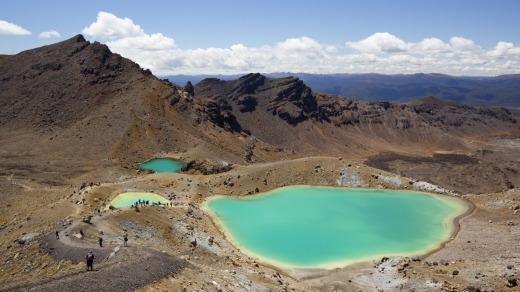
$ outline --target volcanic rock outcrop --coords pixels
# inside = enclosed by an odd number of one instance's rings
[[[245,75],[238,80],[226,81],[213,78],[203,80],[195,86],[195,94],[227,105],[227,111],[232,112],[243,129],[264,141],[282,147],[298,151],[306,144],[323,149],[315,151],[325,152],[342,144],[355,148],[360,148],[361,144],[371,144],[372,149],[378,151],[382,150],[378,144],[382,141],[403,147],[422,147],[449,150],[465,148],[460,138],[472,135],[479,135],[518,128],[516,120],[507,109],[499,108],[475,108],[430,97],[407,104],[392,104],[388,102],[365,102],[339,96],[315,93],[300,80],[292,77],[276,79],[268,78],[259,73]],[[323,139],[333,147],[324,146]],[[269,129],[275,129],[282,137]],[[296,145],[293,140],[300,140]],[[357,135],[362,137],[354,139]]]

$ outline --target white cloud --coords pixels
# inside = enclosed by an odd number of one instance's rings
[[[49,30],[51,31],[46,31],[39,34],[39,38],[49,38],[56,37],[58,38],[62,36],[58,33],[58,32],[54,30]]]
[[[489,52],[489,55],[495,57],[520,57],[520,45],[516,45],[516,47],[513,43],[507,42],[499,42],[494,48],[494,49]]]
[[[102,38],[109,38],[132,37],[143,36],[145,34],[142,28],[138,25],[134,24],[132,20],[128,18],[119,18],[114,15],[110,13],[100,11],[97,16],[97,20],[89,26],[84,28],[82,31],[83,34],[90,36]]]
[[[218,72],[219,70],[230,71],[242,71],[240,72],[270,70],[273,68],[278,68],[275,70],[285,71],[304,66],[313,66],[327,58],[327,51],[331,50],[329,46],[324,46],[309,38],[304,37],[300,38],[292,38],[282,42],[278,43],[273,46],[266,45],[255,48],[250,48],[240,44],[234,45],[229,48],[213,48],[190,50],[173,50],[168,53],[163,55],[163,59],[159,61],[162,65],[158,71],[168,70],[170,66],[174,66],[178,69],[186,70],[208,70]],[[147,57],[142,55],[143,59]]]
[[[412,46],[411,49],[413,52],[422,53],[443,53],[451,51],[449,45],[445,43],[441,40],[437,38],[427,38]]]
[[[175,48],[175,43],[173,39],[165,36],[160,33],[150,35],[145,33],[141,27],[128,18],[120,18],[111,13],[103,12],[99,12],[96,21],[83,29],[81,33],[95,38],[106,39],[110,40],[106,43],[111,49],[111,50],[135,61],[145,68],[155,69],[161,64],[160,60],[165,60],[162,55],[166,54]]]
[[[376,33],[372,35],[367,38],[357,42],[350,42],[350,41],[346,43],[347,47],[366,53],[396,53],[408,51],[409,45],[402,40],[391,34],[386,32],[381,33]]]
[[[453,37],[451,38],[450,39],[450,45],[454,50],[459,51],[477,51],[481,49],[478,45],[475,44],[472,40],[461,37]]]
[[[0,35],[29,35],[32,33],[31,32],[18,25],[2,20],[0,20]]]
[[[150,50],[154,51],[171,49],[175,47],[174,40],[170,38],[164,36],[160,33],[156,34],[150,35],[144,35],[132,37],[127,37],[108,42],[109,46],[117,50],[130,48],[133,50]]]
[[[277,43],[251,47],[239,43],[226,48],[202,48],[187,50],[179,48],[173,39],[160,33],[147,34],[141,27],[128,18],[120,18],[107,12],[99,12],[96,21],[83,30],[84,34],[103,40],[104,38],[111,50],[133,60],[157,75],[184,74],[231,74],[251,72],[296,72],[319,73],[381,73],[386,74],[409,73],[441,73],[455,75],[495,75],[520,73],[520,45],[507,42],[498,42],[496,46],[490,49],[484,49],[471,40],[455,35],[446,42],[440,39],[431,37],[418,42],[407,42],[387,32],[379,32],[359,41],[347,41],[345,47],[327,45],[305,36],[287,39]]]

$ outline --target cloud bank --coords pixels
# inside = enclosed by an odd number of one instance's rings
[[[332,45],[324,44],[305,36],[289,39],[273,44],[268,44],[258,47],[248,47],[242,44],[237,44],[227,48],[204,48],[185,50],[179,48],[173,39],[160,33],[148,34],[138,25],[128,18],[120,18],[108,12],[99,12],[96,21],[83,29],[82,34],[105,41],[111,50],[133,60],[157,75],[190,74],[228,74],[252,72],[362,73],[402,74],[415,73],[439,73],[470,76],[483,75],[520,74],[520,45],[509,42],[500,41],[492,48],[485,49],[469,39],[459,36],[452,37],[446,42],[437,38],[427,38],[415,43],[406,41],[388,32],[378,32],[359,41],[347,41],[342,45]]]
[[[0,35],[29,35],[32,33],[18,25],[2,20],[0,20]]]

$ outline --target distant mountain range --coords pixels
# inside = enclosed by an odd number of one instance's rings
[[[433,96],[444,100],[457,102],[475,106],[491,106],[520,107],[520,75],[506,75],[494,77],[458,77],[440,74],[385,75],[379,74],[317,74],[295,73],[274,73],[263,75],[274,78],[278,78],[292,76],[301,79],[315,92],[334,94],[367,101],[394,102],[401,103],[428,96]],[[237,79],[242,75],[173,75],[164,77],[171,82],[183,86],[189,81],[195,84],[206,78],[217,78],[223,80],[230,80]]]

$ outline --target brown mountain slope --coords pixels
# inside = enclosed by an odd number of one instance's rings
[[[128,166],[159,155],[181,156],[185,159],[205,159],[238,163],[273,161],[285,158],[320,155],[363,159],[384,152],[392,152],[425,156],[440,152],[472,154],[477,150],[471,141],[484,136],[518,130],[518,125],[509,112],[503,109],[487,109],[475,108],[428,98],[408,104],[396,104],[358,101],[338,96],[315,93],[298,78],[271,79],[259,74],[250,74],[233,81],[206,79],[196,85],[193,96],[168,82],[160,80],[131,61],[111,52],[105,45],[88,42],[79,35],[63,42],[0,58],[0,142],[5,164],[4,173],[23,171],[8,164],[14,161],[23,161],[29,165],[26,174],[45,172],[47,167],[35,166],[35,157],[46,162],[69,167],[78,175],[102,168]]]
[[[392,150],[416,153],[430,153],[434,151],[464,151],[468,148],[462,138],[510,130],[519,128],[517,122],[506,109],[480,109],[453,103],[447,103],[434,98],[428,98],[409,104],[392,104],[385,102],[363,102],[337,96],[315,93],[297,78],[287,78],[273,79],[257,74],[250,74],[232,82],[215,79],[205,79],[195,86],[195,93],[226,105],[235,116],[239,124],[257,138],[277,146],[309,154],[318,154],[322,155],[339,154],[361,156]]]
[[[171,84],[158,79],[131,61],[111,52],[105,45],[88,42],[80,35],[63,42],[23,52],[13,56],[3,56],[0,69],[0,124],[6,133],[3,140],[4,146],[16,148],[20,139],[27,139],[28,151],[36,155],[52,155],[94,160],[115,159],[125,163],[134,163],[161,153],[169,153],[189,151],[200,145],[207,149],[204,155],[214,154],[222,159],[240,160],[248,143],[226,143],[222,140],[233,140],[232,136],[241,134],[216,129],[210,120],[195,128],[193,121],[198,114],[197,105],[203,103],[180,92]]]
[[[127,89],[129,83],[136,82],[150,74],[141,70],[138,65],[116,54],[112,54],[106,46],[98,43],[89,44],[81,35],[60,43],[26,51],[14,56],[8,56],[0,67],[2,74],[1,79],[1,110],[0,121],[4,125],[16,128],[31,126],[38,128],[66,127],[77,121],[87,117],[99,107],[117,98],[125,87],[112,85],[116,83],[125,84]]]

